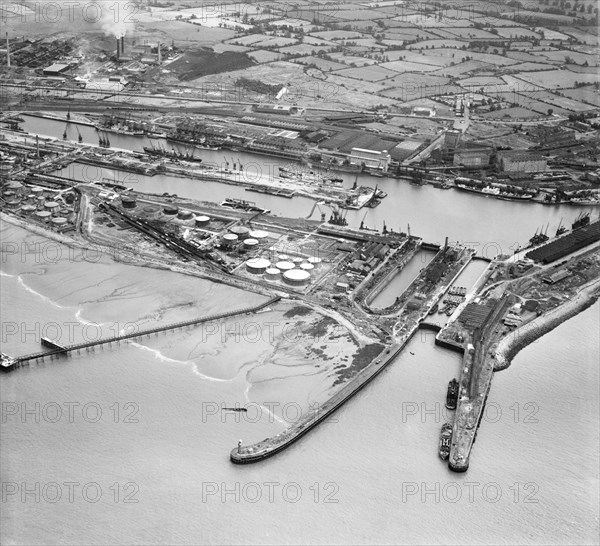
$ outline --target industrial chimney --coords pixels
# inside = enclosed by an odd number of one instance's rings
[[[125,53],[125,46],[124,35],[120,37],[121,47],[121,54],[124,55]]]
[[[116,56],[117,60],[121,59],[120,58],[120,42],[118,38],[117,37],[116,45],[117,43]]]
[[[159,41],[158,46],[158,64],[161,64],[161,45]]]
[[[6,44],[7,64],[7,68],[10,68],[11,64],[10,63],[10,45],[9,41],[8,32],[6,32]]]

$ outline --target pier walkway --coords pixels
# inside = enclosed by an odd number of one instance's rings
[[[139,338],[166,331],[193,326],[203,323],[222,319],[238,315],[249,314],[255,313],[279,301],[282,296],[275,296],[258,305],[222,313],[207,316],[142,330],[131,333],[98,340],[80,343],[62,347],[57,345],[55,349],[30,354],[18,357],[9,357],[2,355],[1,369],[4,371],[9,371],[27,364],[32,361],[56,356],[65,355],[74,351],[93,348],[100,345],[109,344],[132,339]]]

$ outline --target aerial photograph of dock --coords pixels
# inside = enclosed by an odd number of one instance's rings
[[[0,364],[0,543],[8,545],[459,544],[600,545],[600,58],[597,0],[379,1],[90,0],[81,2],[13,0],[0,3],[0,303],[1,317]]]

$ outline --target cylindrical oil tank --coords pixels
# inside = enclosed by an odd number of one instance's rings
[[[16,192],[13,190],[5,190],[7,191],[3,191],[2,195],[5,200],[8,200],[16,197]]]
[[[303,258],[299,257],[296,257],[292,258],[292,261],[297,268],[303,261]]]
[[[43,189],[39,187],[34,187],[30,189],[30,193],[36,196],[44,195],[43,194]]]
[[[49,211],[45,210],[40,210],[35,213],[36,218],[41,221],[46,222],[50,220],[51,214]]]
[[[178,218],[182,220],[190,220],[193,216],[192,212],[187,210],[180,210],[178,214]]]
[[[137,203],[136,202],[135,198],[131,197],[123,197],[122,199],[122,203],[123,207],[127,209],[131,209],[135,208]]]
[[[278,257],[280,261],[288,261],[290,257],[286,254],[280,254]]]
[[[233,226],[229,231],[234,234],[238,236],[241,240],[248,238],[249,231],[250,231],[247,227],[243,226]]]
[[[63,217],[56,217],[51,220],[52,225],[56,227],[60,227],[66,225],[67,221],[67,219]]]
[[[293,269],[294,269],[294,265],[292,262],[286,261],[280,261],[276,263],[276,267],[281,271],[287,271]]]
[[[36,211],[36,207],[33,205],[27,204],[29,205],[26,205],[22,206],[21,211],[26,214],[30,214],[35,211]]]
[[[254,248],[258,245],[259,241],[255,239],[251,238],[248,238],[243,241],[245,248],[249,250]]]
[[[314,270],[314,265],[310,263],[306,262],[304,262],[300,264],[300,269],[307,271],[311,271]]]
[[[20,182],[16,181],[11,181],[7,183],[5,187],[9,189],[7,190],[13,191],[18,194],[20,194],[24,192],[24,188],[22,184]]]
[[[163,209],[164,214],[166,215],[173,216],[177,214],[179,210],[178,207],[174,206],[165,206]]]
[[[254,274],[263,274],[269,268],[270,264],[269,260],[262,258],[253,258],[246,261],[246,267],[248,271]]]
[[[210,221],[210,217],[203,215],[199,216],[195,216],[195,223],[197,227],[203,227],[209,225]]]
[[[307,271],[299,269],[293,269],[284,272],[283,277],[286,283],[295,286],[302,286],[308,284],[311,274]]]
[[[70,209],[66,208],[63,208],[59,210],[58,213],[60,216],[67,216],[72,212],[74,212]]]
[[[280,279],[281,277],[281,271],[275,267],[270,267],[265,270],[265,279],[271,281],[276,281]]]
[[[230,233],[223,235],[222,240],[222,245],[226,247],[230,247],[235,244],[238,240],[238,236],[234,234]]]
[[[268,233],[266,231],[262,230],[253,230],[249,232],[249,237],[260,240],[268,237]]]
[[[18,208],[21,202],[21,200],[19,199],[11,199],[7,201],[6,202],[6,206],[11,209],[15,209]]]
[[[320,267],[322,263],[322,259],[318,257],[314,256],[316,257],[309,257],[307,261],[313,265],[316,267],[314,268],[318,268]]]
[[[51,213],[55,213],[58,212],[59,208],[59,204],[55,201],[46,201],[44,204],[44,209],[50,211]]]

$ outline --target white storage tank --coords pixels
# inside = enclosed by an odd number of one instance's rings
[[[210,217],[203,215],[199,216],[195,216],[195,223],[197,227],[203,227],[209,225],[210,221]]]
[[[259,241],[255,239],[251,238],[250,238],[243,240],[244,247],[247,249],[252,249],[256,247],[258,245]]]
[[[311,275],[308,271],[306,271],[299,269],[294,269],[283,272],[283,277],[286,283],[295,286],[303,286],[309,283]]]
[[[67,219],[63,217],[56,217],[51,220],[52,225],[55,227],[61,227],[67,224]]]
[[[51,216],[50,212],[46,210],[40,210],[35,213],[36,218],[39,220],[43,222],[48,222]]]
[[[262,258],[253,258],[246,261],[246,267],[249,272],[255,274],[263,274],[269,268],[270,264],[269,260]]]
[[[270,267],[265,270],[265,279],[271,281],[276,281],[280,279],[281,277],[281,271],[275,267]]]
[[[223,235],[222,240],[222,244],[227,247],[230,247],[235,244],[238,240],[238,236],[234,234],[230,233]]]
[[[268,233],[266,231],[262,230],[253,230],[249,232],[249,237],[256,239],[263,239],[268,237]]]
[[[276,267],[282,272],[287,271],[294,269],[294,265],[292,262],[286,261],[280,261],[276,263]]]
[[[249,231],[250,231],[247,227],[237,225],[239,226],[233,226],[229,231],[234,234],[238,236],[238,238],[242,240],[248,238]]]
[[[306,262],[304,262],[300,264],[300,269],[305,270],[310,272],[311,271],[314,269],[314,265],[310,263]]]
[[[307,261],[311,264],[316,268],[318,268],[320,267],[322,263],[322,259],[318,257],[309,257]]]

